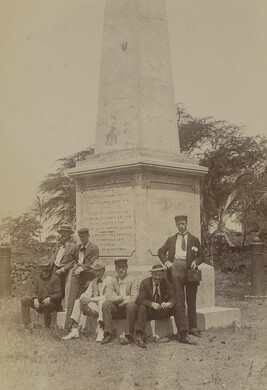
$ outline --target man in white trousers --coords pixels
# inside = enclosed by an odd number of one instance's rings
[[[104,337],[104,330],[102,312],[102,305],[106,298],[105,294],[107,281],[112,278],[109,276],[104,277],[105,271],[105,266],[101,259],[97,259],[91,267],[94,271],[95,277],[90,284],[85,292],[81,295],[80,299],[76,299],[74,306],[70,319],[71,325],[70,333],[62,338],[64,340],[76,339],[79,338],[79,322],[82,314],[87,316],[91,316],[98,317],[97,322],[98,323],[97,330],[97,336],[96,341],[101,342]]]

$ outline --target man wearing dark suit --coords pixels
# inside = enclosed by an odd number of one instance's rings
[[[186,299],[188,311],[188,316],[189,334],[200,337],[200,333],[197,328],[196,307],[196,302],[197,288],[200,282],[187,282],[187,270],[193,269],[197,269],[198,265],[204,261],[200,243],[198,239],[187,231],[187,216],[183,215],[179,215],[174,218],[178,232],[177,234],[168,238],[164,245],[158,250],[158,256],[167,268],[168,279],[172,281],[177,302],[183,304],[185,308],[185,299]]]
[[[75,250],[76,244],[71,241],[71,237],[74,232],[69,226],[64,225],[57,231],[60,235],[59,240],[56,246],[53,254],[51,260],[52,269],[54,274],[58,275],[61,281],[61,294],[62,292],[61,300],[65,298],[65,288],[69,273],[70,270],[74,265],[76,261],[75,257],[76,249]],[[57,310],[62,310],[61,302],[59,300]]]
[[[83,228],[77,231],[81,242],[81,244],[77,245],[75,249],[77,262],[71,272],[72,272],[70,283],[70,288],[67,306],[67,310],[65,323],[65,327],[70,330],[72,323],[70,320],[70,318],[74,305],[76,299],[78,299],[88,283],[95,278],[94,273],[92,267],[91,267],[95,261],[98,257],[99,253],[99,249],[96,245],[89,241],[89,228]]]
[[[61,297],[61,283],[59,277],[52,272],[51,267],[51,263],[50,258],[46,256],[38,259],[38,263],[40,270],[40,272],[36,279],[34,288],[33,292],[30,296],[26,296],[21,299],[22,323],[26,326],[30,325],[31,319],[30,312],[30,308],[34,309],[39,313],[44,313],[44,325],[49,328],[51,323],[52,314],[55,309],[57,304]]]
[[[164,278],[164,267],[160,264],[155,264],[151,270],[151,276],[143,280],[140,285],[138,297],[136,302],[139,306],[138,310],[137,319],[135,326],[138,346],[142,348],[146,347],[145,341],[143,337],[147,320],[164,319],[174,316],[175,321],[180,337],[179,341],[188,344],[195,344],[188,336],[186,318],[183,305],[179,303],[177,303],[175,298],[172,285],[168,280]]]

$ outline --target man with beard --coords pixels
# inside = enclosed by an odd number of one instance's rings
[[[51,323],[52,314],[61,298],[61,282],[58,276],[52,272],[51,267],[51,262],[49,258],[45,256],[39,259],[37,263],[38,263],[40,269],[40,273],[37,277],[33,293],[29,296],[24,296],[21,300],[22,321],[25,327],[31,323],[30,308],[34,309],[39,313],[44,313],[44,325],[49,328]]]

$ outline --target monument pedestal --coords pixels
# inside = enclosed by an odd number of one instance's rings
[[[129,259],[129,265],[150,265],[158,259],[157,252],[169,236],[176,233],[176,228],[174,222],[174,215],[181,213],[188,215],[191,233],[200,237],[200,221],[199,180],[206,172],[206,168],[197,165],[176,155],[172,156],[154,156],[150,153],[141,149],[136,153],[129,151],[116,153],[116,159],[112,160],[113,154],[96,155],[90,156],[87,160],[78,162],[76,167],[68,173],[76,180],[77,227],[88,226],[90,229],[90,239],[99,247],[100,257],[110,263],[116,258],[122,257]]]
[[[97,155],[89,156],[87,160],[79,162],[69,173],[76,181],[77,217],[77,227],[90,227],[90,238],[99,248],[99,257],[106,261],[108,274],[114,274],[114,258],[128,258],[129,273],[137,278],[139,282],[146,277],[151,276],[149,270],[153,264],[159,261],[157,253],[160,248],[168,237],[176,233],[176,228],[174,222],[174,216],[178,214],[188,214],[190,233],[200,237],[200,205],[199,180],[206,173],[206,169],[180,157],[166,155],[160,153],[153,157],[147,150],[139,150],[138,154],[132,151],[116,153],[116,160],[113,154]],[[215,307],[214,268],[203,263],[200,267],[202,271],[202,281],[199,286],[197,298],[197,312],[199,328],[203,330],[208,328],[229,325],[234,322],[240,323],[240,309],[232,309]],[[170,328],[170,322],[166,321],[160,327],[162,335],[169,335],[177,331],[174,322]],[[120,335],[120,324],[116,332]],[[118,161],[118,153],[122,159]]]

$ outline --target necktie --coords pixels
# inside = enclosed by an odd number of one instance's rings
[[[82,252],[83,252],[87,249],[85,247],[81,247],[80,250]]]
[[[182,239],[181,244],[181,249],[184,251],[186,251],[186,248],[185,235],[183,235],[181,234]]]
[[[97,284],[102,283],[102,279],[100,278],[97,279]]]
[[[153,296],[153,301],[159,304],[160,304],[160,297],[158,287],[158,285],[155,285],[155,292]]]

